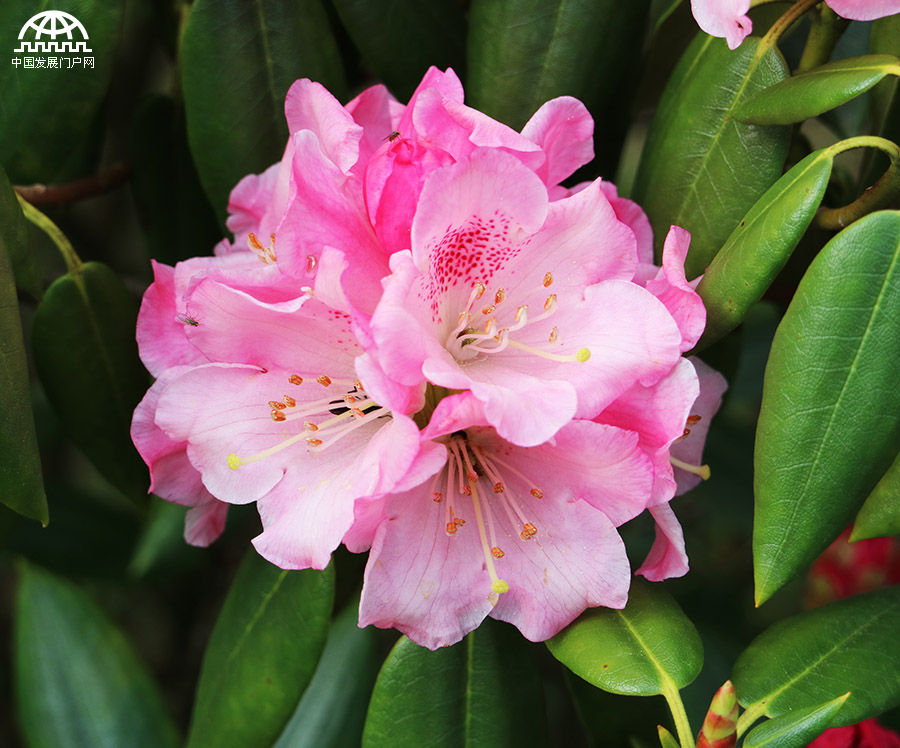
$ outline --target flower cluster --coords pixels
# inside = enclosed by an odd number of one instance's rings
[[[262,174],[245,177],[231,193],[228,226],[236,238],[219,244],[214,257],[193,258],[171,268],[157,263],[139,315],[138,338],[142,360],[157,380],[135,412],[132,437],[150,469],[154,494],[187,506],[186,539],[203,546],[220,535],[229,504],[256,503],[263,528],[253,544],[261,555],[283,568],[324,568],[338,544],[368,554],[359,625],[394,626],[431,649],[456,642],[488,615],[513,623],[531,640],[546,640],[589,606],[625,606],[631,569],[617,527],[648,509],[656,521],[657,538],[639,573],[655,581],[687,572],[683,533],[668,502],[702,478],[702,443],[725,386],[723,378],[698,360],[684,358],[704,330],[705,309],[683,271],[690,235],[674,226],[666,239],[661,268],[653,263],[652,234],[643,212],[601,180],[566,188],[559,184],[592,158],[593,123],[583,104],[567,96],[549,101],[517,132],[463,104],[463,87],[453,72],[430,69],[406,106],[380,86],[369,88],[344,107],[314,81],[298,80],[288,92],[285,109],[290,136],[283,158]]]

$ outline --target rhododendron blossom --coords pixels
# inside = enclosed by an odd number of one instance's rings
[[[725,38],[730,49],[736,49],[746,36],[752,33],[752,22],[746,14],[751,7],[751,0],[691,0],[691,8],[695,19],[702,30],[713,36]],[[900,0],[826,0],[826,4],[838,15],[848,19],[863,21],[869,21],[900,12]]]
[[[221,532],[228,504],[256,503],[263,529],[253,542],[260,554],[283,568],[323,568],[340,542],[355,552],[371,549],[360,610],[360,625],[395,626],[429,648],[454,643],[489,615],[513,623],[531,640],[545,640],[590,606],[625,606],[631,571],[617,527],[648,509],[657,523],[657,541],[639,572],[654,581],[686,573],[687,558],[680,526],[668,504],[677,491],[706,473],[700,461],[704,432],[725,388],[721,378],[698,361],[682,358],[702,334],[706,313],[683,269],[690,235],[674,227],[665,242],[662,267],[653,264],[650,225],[641,209],[600,179],[568,189],[558,184],[591,158],[592,123],[582,104],[566,97],[546,103],[519,133],[466,106],[457,76],[431,69],[405,107],[376,85],[344,107],[318,84],[300,80],[289,90],[285,110],[291,136],[281,162],[242,180],[231,194],[228,224],[235,238],[219,243],[215,257],[191,259],[172,268],[157,264],[138,319],[141,356],[157,380],[135,413],[132,434],[160,496],[190,506],[187,540],[204,545]]]

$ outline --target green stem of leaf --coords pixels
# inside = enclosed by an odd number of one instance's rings
[[[736,725],[736,735],[738,739],[761,717],[765,715],[766,702],[760,702],[760,703],[752,705],[738,718]]]
[[[814,15],[811,29],[795,74],[801,73],[820,66],[828,62],[835,47],[847,23],[826,6],[822,6]]]
[[[821,0],[800,0],[790,7],[786,13],[776,20],[762,39],[757,50],[757,56],[758,58],[765,54],[770,48],[774,47],[783,34],[800,18],[810,9],[817,4]]]
[[[857,199],[848,205],[838,208],[820,209],[816,217],[816,225],[827,230],[839,230],[867,214],[879,209],[887,207],[900,195],[900,147],[889,140],[875,136],[859,136],[838,142],[828,149],[835,155],[852,149],[866,147],[880,150],[886,154],[890,160],[890,165],[880,179]]]
[[[46,234],[60,251],[69,272],[74,275],[80,273],[82,266],[82,262],[71,243],[62,231],[52,220],[17,193],[16,194],[21,208],[26,219]]]
[[[666,700],[673,718],[677,732],[681,748],[694,748],[695,744],[694,734],[692,729],[678,689],[671,681],[665,680],[662,694]]]

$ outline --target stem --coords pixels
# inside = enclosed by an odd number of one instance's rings
[[[816,225],[827,230],[839,230],[867,214],[879,209],[890,206],[900,193],[900,147],[891,141],[875,136],[859,136],[835,143],[830,149],[835,155],[857,148],[865,147],[879,149],[890,158],[890,166],[875,184],[865,190],[861,196],[848,205],[838,208],[821,208],[815,217]]]
[[[747,729],[765,714],[766,702],[761,702],[750,707],[738,718],[736,726],[736,737],[739,739]]]
[[[66,264],[69,273],[78,275],[81,271],[82,262],[71,243],[62,231],[52,220],[17,193],[16,194],[21,208],[26,219],[45,233],[58,248]]]
[[[65,184],[53,185],[36,184],[24,186],[16,185],[15,189],[23,198],[33,205],[59,204],[72,202],[98,195],[111,190],[124,182],[130,171],[130,167],[119,162],[104,172]]]
[[[762,39],[757,51],[757,56],[760,56],[773,47],[788,28],[804,14],[808,10],[817,4],[821,0],[799,0],[794,5],[785,12],[771,27]]]
[[[666,700],[673,718],[681,748],[694,748],[696,742],[678,689],[671,683],[667,681],[663,683],[663,690],[662,694]]]
[[[810,70],[828,62],[838,40],[848,23],[839,18],[828,6],[822,6],[814,16],[810,32],[795,74]]]

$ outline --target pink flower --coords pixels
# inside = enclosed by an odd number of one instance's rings
[[[691,6],[694,17],[701,29],[712,36],[725,38],[730,49],[736,49],[746,36],[752,32],[752,23],[746,14],[751,4],[750,0],[691,0]],[[868,21],[894,14],[900,12],[900,0],[826,0],[827,5],[838,15],[853,20]]]
[[[807,575],[807,586],[806,601],[807,607],[816,607],[832,601],[889,585],[900,583],[900,540],[888,537],[849,542],[850,528],[846,528],[812,565]]]
[[[843,727],[833,728],[826,730],[810,744],[808,748],[900,748],[900,735],[893,731],[883,727],[874,719],[869,719],[857,724]]]

